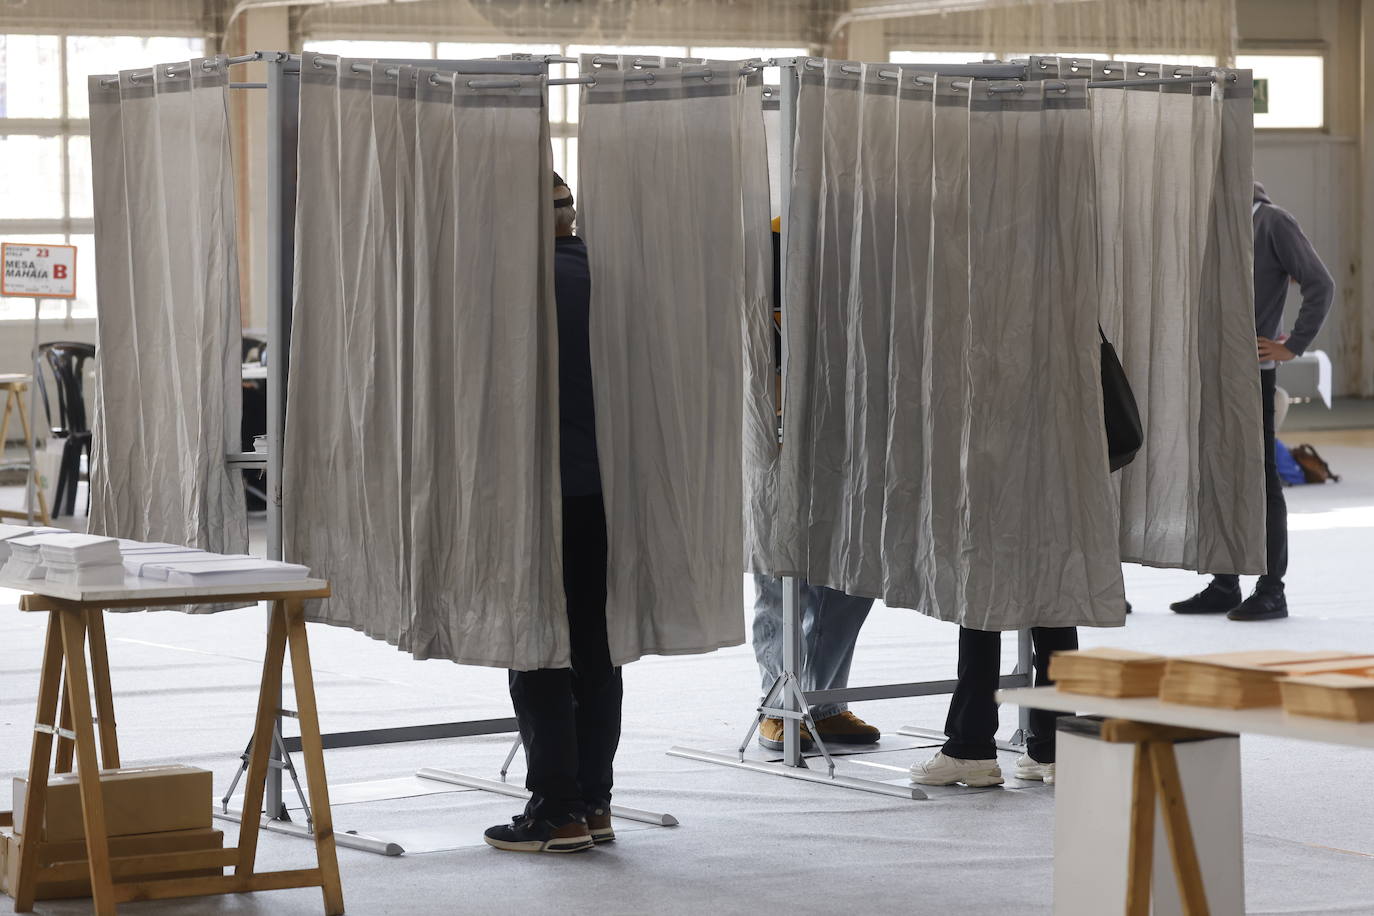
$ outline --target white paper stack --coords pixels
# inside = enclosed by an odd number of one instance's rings
[[[4,524],[0,524],[0,564],[8,560],[10,552],[8,542],[16,538],[33,536],[41,534],[56,533],[63,533],[64,529],[48,527],[34,527]]]
[[[247,560],[255,562],[266,562],[247,555],[223,555],[204,552],[200,552],[196,555],[164,555],[157,559],[142,563],[140,575],[148,579],[169,580],[172,568],[194,571],[198,567],[217,564],[227,560]]]
[[[57,584],[86,585],[118,585],[124,582],[124,572],[118,539],[84,534],[67,533],[43,535],[40,552],[48,581]]]
[[[43,563],[40,551],[43,535],[30,535],[10,539],[6,542],[9,548],[9,555],[7,561],[0,574],[9,579],[43,579],[46,575],[46,569]]]
[[[166,571],[169,583],[197,586],[246,585],[297,581],[309,578],[309,567],[300,565],[249,557],[237,558],[221,557],[209,562],[190,562],[180,561],[164,564],[158,568]]]
[[[137,553],[160,551],[195,550],[195,548],[189,548],[174,544],[157,542],[144,542],[128,539],[119,539],[119,546],[121,554],[126,555]]]
[[[208,560],[215,559],[217,555],[191,548],[169,547],[163,550],[127,553],[123,554],[123,567],[129,574],[140,577],[166,579],[165,575],[154,576],[147,572],[148,568],[154,565],[181,560]]]

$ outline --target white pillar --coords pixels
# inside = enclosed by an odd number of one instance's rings
[[[844,56],[848,59],[869,62],[884,62],[888,60],[888,48],[886,36],[886,22],[881,20],[850,23],[847,29],[847,49]]]
[[[264,90],[235,90],[232,111],[235,122],[235,145],[237,178],[240,190],[238,198],[240,224],[247,229],[240,232],[240,260],[243,267],[244,326],[258,329],[267,329],[266,248],[268,241],[267,210],[267,98]],[[292,50],[288,9],[283,6],[248,11],[238,18],[226,43],[226,54],[239,54],[260,50]],[[234,81],[263,82],[266,78],[266,65],[253,64],[234,68]]]
[[[1361,176],[1359,234],[1359,296],[1345,307],[1359,310],[1359,319],[1346,325],[1358,335],[1358,345],[1349,348],[1360,364],[1357,394],[1366,397],[1374,396],[1374,0],[1364,0],[1361,6],[1360,45],[1360,82],[1361,86],[1359,138],[1360,142],[1359,165]]]

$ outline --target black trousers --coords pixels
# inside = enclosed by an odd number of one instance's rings
[[[995,738],[999,723],[998,710],[995,694],[999,684],[1001,660],[1001,633],[960,627],[958,656],[958,684],[952,696],[945,728],[948,739],[942,750],[949,757],[980,760],[996,758]],[[1054,683],[1048,678],[1049,661],[1055,651],[1078,649],[1077,629],[1073,627],[1051,628],[1032,628],[1034,681],[1035,686],[1046,686]],[[1037,763],[1055,762],[1055,722],[1063,714],[1042,710],[1031,710],[1027,746],[1028,753]]]
[[[571,668],[509,672],[510,691],[527,761],[526,787],[533,794],[525,813],[560,825],[584,815],[586,808],[609,806],[613,780],[613,762],[621,734],[622,670],[612,665],[608,644],[606,616],[607,537],[602,496],[566,497],[563,507],[564,580],[571,644]]]
[[[1276,386],[1276,368],[1260,371],[1265,460],[1266,486],[1266,504],[1267,574],[1259,578],[1259,587],[1265,589],[1282,589],[1288,565],[1288,536],[1286,503],[1282,483],[1277,471],[1275,442],[1276,438],[1274,401]],[[1239,578],[1234,575],[1217,575],[1213,578],[1218,584],[1239,589]]]

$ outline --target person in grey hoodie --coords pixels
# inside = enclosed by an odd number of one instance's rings
[[[1333,279],[1293,215],[1274,205],[1260,183],[1255,181],[1252,212],[1254,236],[1254,273],[1257,349],[1261,381],[1267,497],[1267,573],[1260,577],[1253,593],[1243,600],[1237,575],[1215,575],[1207,588],[1193,597],[1170,605],[1176,613],[1227,613],[1231,620],[1248,621],[1277,619],[1288,616],[1284,584],[1288,561],[1288,545],[1286,504],[1275,462],[1275,412],[1276,364],[1303,354],[1317,335],[1332,305],[1334,290]],[[1291,333],[1281,334],[1286,299],[1290,282],[1300,285],[1302,304]]]

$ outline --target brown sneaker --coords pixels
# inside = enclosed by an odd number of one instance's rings
[[[816,722],[817,731],[822,740],[828,743],[863,745],[877,743],[882,737],[879,729],[865,722],[848,709],[837,714],[827,717]]]
[[[758,741],[761,746],[769,750],[780,751],[784,749],[784,721],[780,718],[765,718],[759,725]],[[804,752],[811,749],[815,746],[809,730],[803,722],[800,726],[801,748]]]
[[[589,809],[586,818],[588,830],[595,844],[609,843],[615,840],[615,833],[613,828],[611,815],[608,809],[599,807]]]
[[[483,838],[487,844],[501,850],[552,853],[580,852],[592,848],[594,844],[586,823],[577,819],[557,827],[548,821],[535,819],[522,814],[516,816],[510,824],[499,825],[486,830]]]

